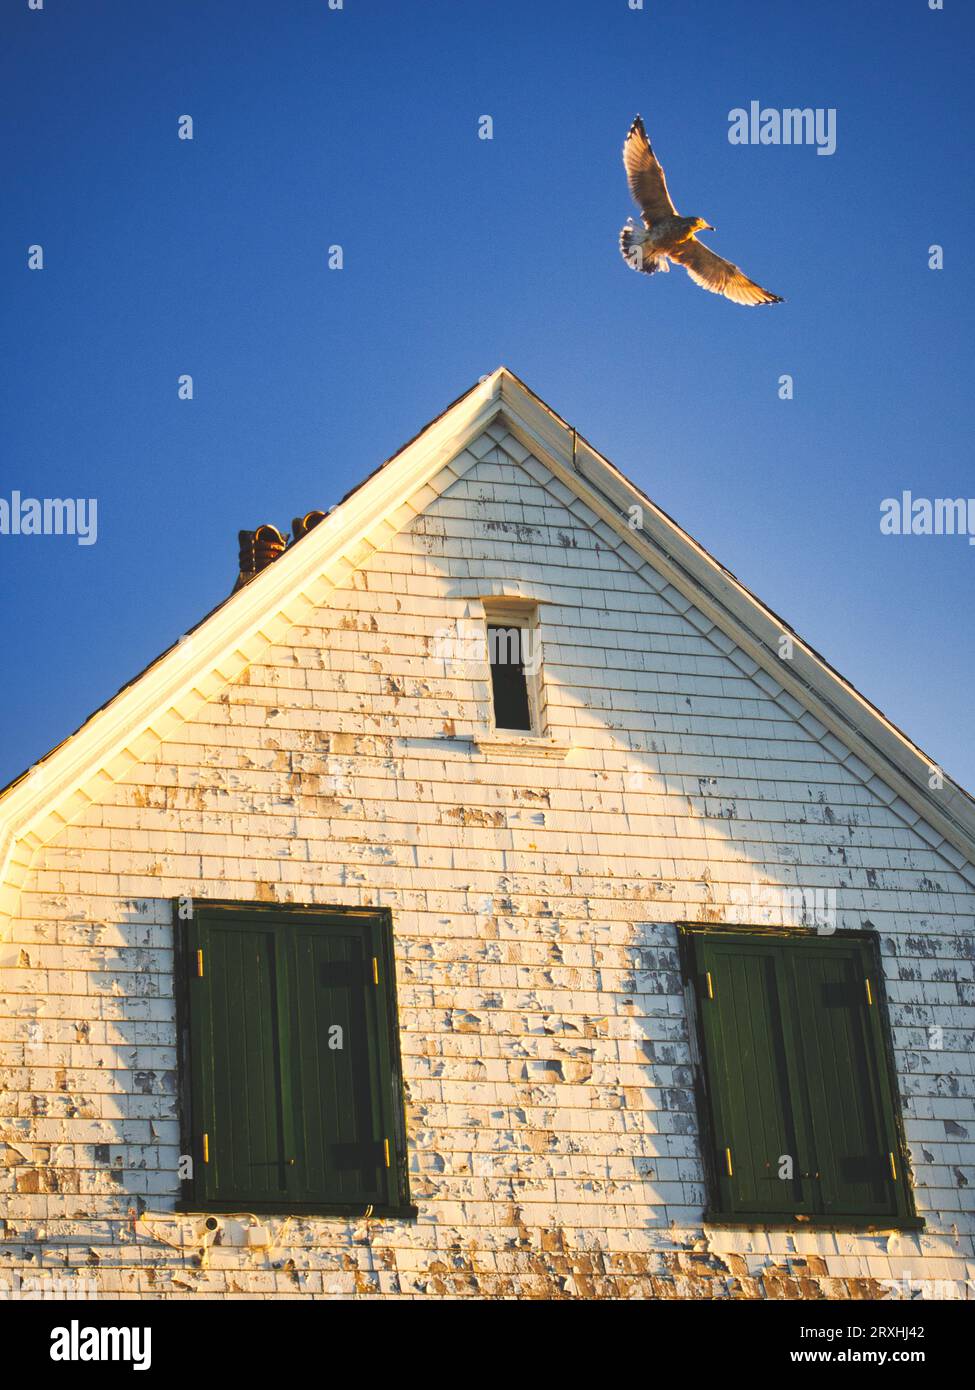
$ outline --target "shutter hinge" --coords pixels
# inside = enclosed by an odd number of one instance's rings
[[[729,1147],[725,1147],[725,1156],[726,1170],[729,1177],[733,1176],[733,1169],[731,1151]]]
[[[378,959],[374,956],[372,959],[372,976],[374,985],[378,985],[379,981],[378,968]]]
[[[891,1150],[888,1155],[892,1180],[896,1182],[897,1180],[897,1171],[894,1154]]]
[[[384,1155],[386,1168],[391,1167],[390,1156],[390,1146],[388,1138],[384,1138]]]
[[[202,1138],[203,1163],[209,1164],[209,1138],[208,1133],[204,1132]]]
[[[866,999],[868,1007],[873,1006],[873,999],[870,981],[869,978],[865,978],[864,982],[865,986]]]
[[[204,974],[204,968],[203,953],[202,949],[198,949],[196,953],[197,975],[199,978],[203,978]]]
[[[714,990],[711,972],[707,970],[706,975],[707,994],[710,1000],[714,1000]]]

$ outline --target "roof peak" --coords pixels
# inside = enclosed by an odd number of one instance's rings
[[[750,659],[757,679],[772,683],[855,754],[859,764],[885,789],[888,805],[898,801],[915,819],[922,818],[967,859],[975,860],[975,802],[947,777],[936,798],[927,784],[933,762],[817,653],[504,364],[474,384],[367,477],[305,535],[303,545],[292,544],[123,689],[70,736],[0,794],[0,898],[2,902],[2,864],[17,842],[39,843],[47,827],[65,822],[93,798],[102,779],[117,776],[145,753],[147,739],[158,741],[216,688],[233,679],[277,631],[285,632],[305,609],[317,603],[387,537],[427,505],[436,491],[459,476],[450,463],[501,414],[514,437],[618,535],[636,568],[662,577],[667,595],[681,611],[698,610]],[[785,633],[795,646],[791,662],[778,659],[778,639]]]

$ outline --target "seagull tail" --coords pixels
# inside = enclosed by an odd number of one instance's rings
[[[661,270],[667,272],[670,268],[666,256],[659,256],[647,250],[644,238],[640,230],[629,220],[621,229],[619,239],[620,252],[626,262],[634,270],[648,274]]]

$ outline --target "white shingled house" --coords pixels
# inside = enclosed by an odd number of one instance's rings
[[[705,1298],[963,1296],[975,1271],[972,1249],[975,803],[874,707],[510,372],[501,368],[469,391],[331,511],[298,519],[289,543],[273,526],[242,534],[242,572],[235,593],[0,797],[0,1045],[2,1049],[0,1279],[7,1289],[71,1280],[103,1297],[334,1295]]]

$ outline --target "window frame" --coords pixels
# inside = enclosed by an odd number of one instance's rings
[[[807,929],[731,924],[678,922],[678,948],[694,1077],[694,1090],[707,1201],[703,1219],[705,1224],[748,1229],[867,1231],[921,1230],[926,1223],[916,1210],[910,1153],[907,1144],[878,932],[841,929],[827,934]],[[813,1212],[791,1217],[775,1211],[728,1211],[721,1197],[727,1186],[720,1169],[713,1096],[715,1085],[708,1072],[705,1030],[702,1016],[703,976],[694,950],[698,939],[745,936],[767,941],[814,941],[821,946],[830,942],[855,946],[866,955],[876,999],[868,1020],[880,1090],[883,1118],[893,1136],[898,1175],[893,1184],[895,1213],[887,1215],[857,1215]]]
[[[489,727],[492,734],[530,739],[544,737],[543,712],[542,667],[538,605],[533,600],[500,599],[484,598],[482,602],[484,613],[484,632],[488,698],[490,714]],[[530,723],[528,730],[498,724],[496,718],[491,656],[490,631],[491,627],[516,629],[530,633],[530,646],[539,652],[538,668],[531,673],[523,666]]]
[[[354,1218],[369,1212],[372,1216],[416,1221],[419,1209],[410,1200],[407,1138],[391,909],[387,908],[357,908],[341,905],[315,906],[207,898],[173,899],[174,955],[174,986],[177,1027],[177,1095],[181,1154],[192,1157],[192,1176],[181,1180],[176,1210],[182,1213],[283,1215]],[[232,1197],[209,1197],[197,1175],[202,1161],[201,1068],[207,1067],[211,1085],[215,1070],[213,1056],[202,1057],[195,1045],[192,991],[201,924],[211,921],[270,924],[270,919],[288,918],[290,930],[357,917],[369,928],[383,986],[377,1000],[377,1047],[381,1057],[379,1102],[390,1131],[391,1162],[387,1179],[387,1200],[369,1205],[331,1200],[280,1199],[237,1203]],[[189,901],[191,916],[183,918],[179,914]],[[286,1087],[294,1072],[290,1067]]]

